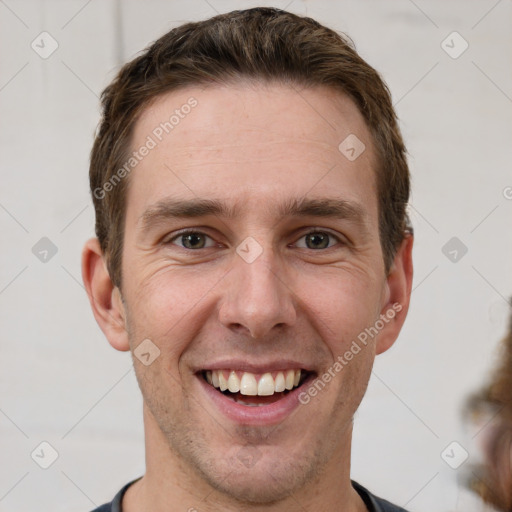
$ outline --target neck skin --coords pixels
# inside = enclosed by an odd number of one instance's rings
[[[215,490],[196,473],[190,466],[171,450],[168,443],[148,409],[144,405],[144,413],[146,460],[146,475],[130,486],[123,497],[122,512],[136,512],[149,509],[153,512],[168,512],[172,510],[196,510],[203,512],[239,512],[241,504]],[[264,505],[243,503],[243,509],[248,512],[276,512],[296,509],[309,510],[338,510],[342,504],[344,512],[367,512],[367,508],[358,494],[353,488],[350,481],[350,465],[352,426],[344,434],[344,440],[339,444],[340,448],[328,462],[321,476],[280,502]]]

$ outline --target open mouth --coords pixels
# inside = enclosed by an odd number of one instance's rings
[[[257,407],[275,403],[283,398],[292,391],[300,387],[314,373],[303,369],[290,369],[257,374],[233,370],[224,369],[222,370],[204,370],[199,373],[205,381],[223,395],[237,403],[252,407]]]

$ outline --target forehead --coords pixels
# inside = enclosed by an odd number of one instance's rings
[[[127,200],[127,223],[139,220],[144,211],[165,197],[219,199],[247,205],[247,215],[259,209],[269,212],[270,205],[304,196],[339,196],[346,200],[363,204],[369,215],[377,217],[374,146],[365,121],[352,100],[340,93],[327,88],[301,89],[284,85],[239,84],[204,88],[187,88],[163,95],[145,109],[135,126],[131,150],[144,154],[131,172]],[[363,152],[355,159],[351,158],[363,148]]]

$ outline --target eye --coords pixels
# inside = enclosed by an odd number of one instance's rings
[[[305,239],[305,244],[301,246],[302,245],[297,244],[298,247],[316,250],[321,249],[326,249],[332,247],[333,244],[330,245],[330,241],[333,240],[337,242],[337,243],[341,243],[341,239],[331,233],[324,231],[316,230],[312,230],[301,237],[301,239]]]
[[[198,249],[202,249],[214,246],[215,242],[207,235],[201,232],[197,231],[187,230],[188,231],[183,231],[164,242],[164,244],[170,244],[177,245],[182,248],[191,250]],[[210,245],[206,245],[207,238],[212,242]],[[182,242],[178,244],[176,241]]]
[[[203,232],[191,230],[184,230],[173,236],[163,243],[166,244],[178,245],[178,246],[188,250],[194,250],[203,249],[216,246],[214,240]],[[343,244],[340,238],[329,232],[318,230],[312,230],[302,236],[299,240],[305,239],[303,244],[297,243],[296,247],[316,250],[323,249],[327,249],[337,244]]]

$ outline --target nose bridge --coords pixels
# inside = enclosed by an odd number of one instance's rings
[[[220,321],[227,327],[244,326],[253,338],[261,338],[271,331],[275,326],[292,325],[296,316],[292,292],[284,283],[284,278],[279,275],[281,267],[270,244],[264,248],[256,246],[255,241],[246,239],[238,248],[233,263],[234,267],[229,276],[220,310]]]

